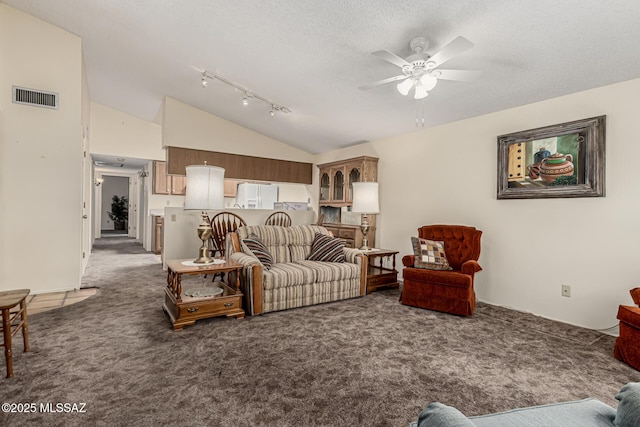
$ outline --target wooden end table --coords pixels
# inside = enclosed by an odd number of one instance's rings
[[[198,265],[184,265],[183,262],[194,261],[190,259],[184,260],[167,260],[168,273],[167,278],[167,286],[165,290],[165,301],[162,309],[168,314],[174,330],[179,330],[186,326],[194,324],[196,320],[221,316],[234,317],[239,319],[244,318],[245,313],[242,307],[242,294],[239,288],[240,281],[239,276],[244,265],[230,261],[218,264]],[[228,283],[218,282],[218,286],[224,290],[222,294],[210,297],[191,297],[184,295],[182,287],[182,275],[200,275],[209,274],[214,275],[218,273],[227,273]]]
[[[397,279],[396,261],[395,256],[400,252],[396,251],[383,249],[376,249],[372,250],[361,251],[367,258],[367,294],[382,288],[399,288],[399,283]],[[384,267],[384,259],[389,257],[392,259],[392,268],[388,268]]]

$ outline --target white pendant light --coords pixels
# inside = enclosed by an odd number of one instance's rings
[[[428,91],[432,90],[436,86],[438,79],[432,75],[428,74],[424,74],[420,79],[420,81],[423,87]]]
[[[396,86],[398,90],[402,95],[407,96],[412,87],[413,87],[414,81],[412,78],[408,78],[403,81]]]
[[[422,84],[418,83],[419,84],[416,84],[414,99],[422,99],[428,96],[428,92],[424,86]]]

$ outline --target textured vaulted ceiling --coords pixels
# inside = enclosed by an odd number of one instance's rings
[[[227,0],[3,0],[7,4],[82,36],[91,100],[150,121],[157,115],[164,96],[169,96],[306,151],[316,153],[416,130],[415,117],[423,112],[428,127],[639,77],[640,2],[633,0],[374,0],[360,1],[338,0]],[[426,51],[435,52],[459,35],[469,38],[477,46],[448,62],[445,68],[476,69],[484,71],[480,79],[472,83],[441,81],[420,107],[411,99],[398,94],[394,84],[363,91],[358,86],[398,74],[400,69],[370,54],[384,48],[404,57],[410,54],[408,41],[416,35],[426,35],[432,44]],[[201,87],[199,69],[205,69],[291,109],[293,113],[269,118],[267,105],[255,102],[244,108],[241,103],[242,94],[219,82],[211,81],[206,89]]]

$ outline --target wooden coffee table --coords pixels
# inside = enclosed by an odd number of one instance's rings
[[[167,277],[167,286],[165,290],[165,301],[162,309],[168,314],[174,330],[179,330],[186,326],[194,324],[196,320],[221,316],[244,318],[245,313],[242,307],[242,294],[239,287],[239,277],[243,264],[228,261],[220,264],[198,265],[187,265],[183,263],[190,263],[192,259],[167,261],[168,272]],[[208,274],[213,276],[218,273],[225,273],[229,283],[217,282],[217,285],[223,289],[223,294],[209,297],[191,297],[184,295],[182,287],[182,275],[204,275]]]

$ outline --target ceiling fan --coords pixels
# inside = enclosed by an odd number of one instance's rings
[[[398,91],[403,95],[407,96],[414,87],[414,99],[422,99],[426,97],[429,91],[435,87],[439,79],[469,82],[476,80],[480,75],[482,71],[474,70],[464,70],[442,69],[438,68],[447,61],[467,50],[475,45],[465,37],[459,36],[439,51],[432,55],[425,52],[429,41],[424,37],[420,36],[412,39],[409,44],[413,54],[404,59],[387,50],[378,50],[372,54],[401,68],[402,74],[375,82],[367,85],[361,86],[360,89],[365,90],[392,82],[401,81],[397,86]]]

